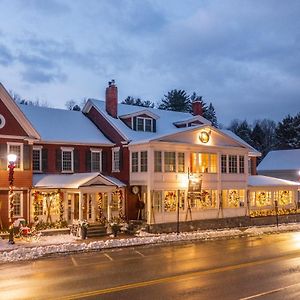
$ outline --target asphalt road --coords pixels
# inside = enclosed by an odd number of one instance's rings
[[[0,264],[0,299],[132,299],[225,299],[300,299],[300,233],[295,232],[251,238],[245,238],[172,245],[140,247],[115,250],[45,258],[36,261],[5,264]]]

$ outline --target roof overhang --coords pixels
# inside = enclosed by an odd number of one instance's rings
[[[145,114],[146,115],[152,118],[157,120],[158,118],[159,120],[159,116],[150,111],[146,109],[144,109],[133,113],[122,115],[119,116],[119,118],[123,119],[127,118],[134,117]]]
[[[273,187],[292,188],[296,188],[300,187],[300,182],[296,182],[267,176],[259,175],[253,175],[248,177],[248,187],[252,187],[254,188],[256,187],[260,188],[265,187],[263,188],[269,187]]]

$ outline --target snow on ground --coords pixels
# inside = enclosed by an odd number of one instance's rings
[[[223,238],[229,238],[245,236],[255,236],[264,234],[275,233],[290,231],[300,231],[300,224],[295,223],[293,224],[287,224],[279,225],[279,227],[273,226],[268,226],[244,228],[225,229],[188,232],[164,234],[151,234],[144,232],[138,233],[135,237],[123,238],[111,238],[103,240],[91,241],[87,240],[78,242],[78,239],[70,235],[42,236],[37,240],[27,241],[19,239],[15,245],[9,245],[7,240],[0,240],[0,263],[36,259],[47,255],[59,253],[65,253],[98,250],[132,246],[183,241],[200,240],[209,240]]]

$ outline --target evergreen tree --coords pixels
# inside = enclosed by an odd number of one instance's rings
[[[122,104],[133,105],[137,106],[148,107],[153,108],[154,107],[154,103],[148,100],[141,100],[140,98],[136,98],[129,96],[121,102]]]
[[[211,102],[205,112],[203,112],[203,117],[210,121],[214,127],[218,128],[218,124],[215,110],[213,105],[212,104]]]
[[[169,91],[167,95],[164,95],[164,97],[159,104],[158,108],[161,109],[174,111],[185,112],[190,112],[191,108],[191,102],[190,98],[186,93],[184,90],[179,90],[175,89],[170,91]]]
[[[228,128],[228,129],[232,131],[246,142],[251,145],[253,144],[251,137],[252,132],[251,127],[246,120],[242,121],[236,119],[234,120],[233,120]]]
[[[264,133],[261,127],[259,122],[256,122],[256,123],[253,129],[251,134],[252,146],[257,150],[261,152],[263,152],[265,144],[264,141]]]

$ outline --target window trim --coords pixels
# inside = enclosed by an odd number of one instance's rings
[[[33,173],[41,173],[42,171],[42,148],[44,147],[40,146],[33,146],[32,151],[32,169]],[[39,151],[39,170],[34,170],[33,167],[33,151]]]
[[[136,120],[136,131],[151,132],[153,132],[153,120],[152,118],[142,117],[137,117]],[[150,120],[151,122],[151,129],[150,131],[146,131],[146,120]],[[143,120],[143,130],[139,130],[138,127],[138,121],[139,119]]]
[[[148,151],[146,150],[142,151],[140,151],[140,172],[144,172],[142,173],[148,172]],[[146,157],[145,158],[146,163],[144,166],[142,163],[142,153],[146,153]],[[143,166],[144,168],[144,169],[142,168]]]
[[[72,147],[61,147],[61,173],[74,173],[74,148]],[[71,152],[71,170],[63,170],[63,161],[64,163],[63,156],[63,152]]]
[[[116,148],[112,148],[112,172],[120,172],[120,147],[114,147]],[[114,153],[115,153],[118,152],[119,154],[119,164],[118,162],[119,167],[117,170],[115,167],[115,162],[114,164],[115,160],[114,161],[115,156]]]
[[[91,167],[91,172],[97,172],[101,173],[102,171],[102,149],[100,149],[90,148],[91,156],[91,160],[90,164],[91,162],[90,169]],[[93,164],[92,153],[99,153],[99,170],[93,170]]]
[[[23,171],[23,145],[24,147],[23,143],[12,142],[8,142],[7,145],[7,155],[10,154],[10,146],[20,146],[20,166],[19,168],[15,167],[15,170]],[[7,165],[9,165],[9,162],[7,158]]]
[[[135,151],[131,152],[131,166],[130,170],[131,168],[131,173],[138,173],[139,171],[139,153],[138,151]],[[136,170],[133,170],[133,154],[137,154],[137,159],[136,157],[137,164],[135,166],[137,167]]]

